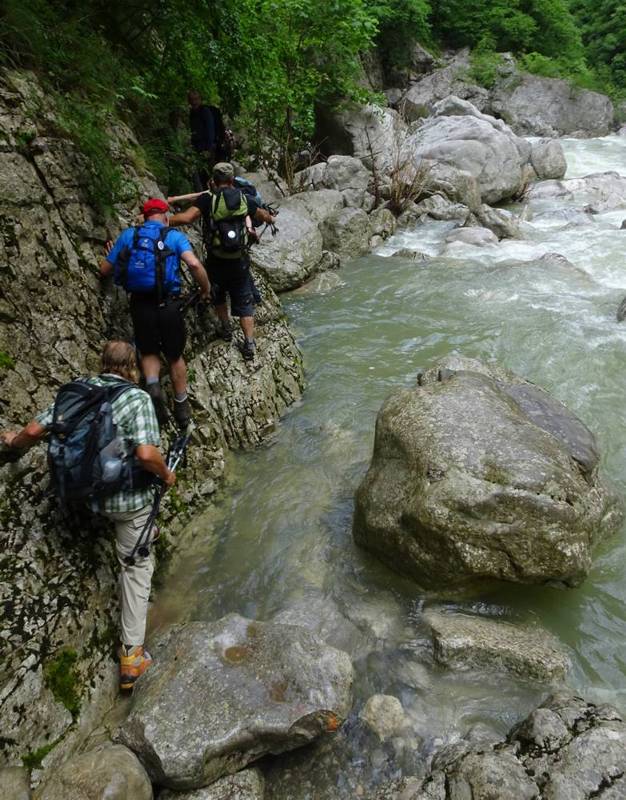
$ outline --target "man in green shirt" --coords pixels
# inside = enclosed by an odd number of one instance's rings
[[[148,487],[119,491],[91,507],[113,521],[116,533],[116,551],[120,569],[121,635],[122,645],[120,655],[120,688],[132,689],[135,681],[152,663],[151,657],[144,649],[144,642],[149,595],[154,565],[151,553],[143,557],[138,550],[130,565],[126,560],[133,550],[151,512],[154,490]],[[152,401],[147,393],[134,384],[112,401],[112,417],[120,435],[133,444],[135,460],[142,469],[157,476],[168,489],[175,483],[175,474],[168,467],[161,453],[159,428]],[[103,386],[122,381],[136,384],[139,377],[134,348],[125,341],[109,341],[103,349],[101,374],[88,379],[88,383]],[[44,438],[52,427],[54,403],[18,432],[4,432],[0,437],[6,446],[25,451]],[[156,532],[155,527],[148,536],[149,543]]]

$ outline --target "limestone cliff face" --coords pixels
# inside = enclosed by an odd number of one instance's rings
[[[124,293],[100,283],[94,268],[104,240],[135,221],[140,203],[149,195],[160,194],[152,176],[142,168],[136,140],[126,125],[111,121],[111,148],[124,172],[129,201],[116,209],[115,219],[102,219],[90,207],[85,187],[89,178],[85,160],[61,130],[54,106],[31,75],[8,73],[0,76],[0,336],[0,429],[19,426],[53,399],[56,389],[70,378],[95,371],[103,341],[115,335],[130,336]],[[18,763],[23,756],[62,740],[52,754],[69,749],[78,728],[86,723],[104,683],[111,682],[111,655],[116,637],[115,567],[108,530],[89,515],[77,520],[64,517],[48,495],[44,447],[38,447],[17,463],[0,467],[0,763]],[[258,445],[286,408],[300,396],[303,383],[302,359],[273,291],[260,280],[264,301],[258,313],[258,355],[253,365],[243,361],[235,343],[217,341],[211,311],[199,317],[191,314],[187,354],[197,434],[176,491],[167,498],[162,518],[170,531],[180,526],[195,507],[208,501],[223,473],[225,449]],[[75,698],[58,676],[78,676],[78,693]]]

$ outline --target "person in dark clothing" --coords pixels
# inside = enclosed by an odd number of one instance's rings
[[[207,251],[206,266],[212,285],[212,294],[216,312],[221,323],[220,334],[226,341],[232,338],[231,324],[226,300],[229,295],[232,315],[239,317],[244,339],[242,354],[246,360],[253,360],[256,349],[254,334],[254,288],[249,266],[249,258],[245,247],[228,252],[220,240],[216,222],[238,220],[238,224],[249,238],[256,239],[251,217],[272,223],[276,220],[265,209],[261,209],[250,197],[234,186],[234,170],[231,163],[219,163],[214,166],[211,191],[200,194],[186,211],[174,214],[169,219],[169,226],[174,226],[190,224],[202,218],[204,223],[205,243]]]
[[[189,117],[189,122],[191,133],[191,144],[194,150],[198,155],[200,163],[192,178],[194,189],[199,192],[205,187],[214,164],[219,161],[229,160],[231,156],[230,147],[221,112],[219,107],[204,105],[199,92],[193,90],[188,93],[188,100],[190,108]]]

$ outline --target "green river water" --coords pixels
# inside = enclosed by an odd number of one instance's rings
[[[498,362],[548,389],[582,418],[599,438],[604,470],[623,492],[626,487],[624,404],[626,325],[616,323],[615,311],[626,290],[626,231],[617,230],[626,210],[581,218],[553,199],[536,204],[522,239],[479,248],[442,242],[453,223],[433,223],[396,235],[377,253],[351,262],[313,287],[283,296],[285,308],[304,354],[308,384],[302,401],[288,413],[269,443],[258,451],[233,457],[231,484],[218,508],[195,520],[185,549],[156,602],[159,625],[186,618],[214,620],[232,611],[263,620],[289,608],[291,621],[304,621],[351,654],[356,672],[354,714],[342,731],[328,741],[267,763],[268,795],[276,800],[367,796],[379,782],[399,774],[419,774],[429,753],[441,743],[459,739],[474,726],[503,734],[545,696],[545,689],[486,674],[446,672],[432,665],[430,638],[421,621],[421,610],[435,599],[388,570],[353,544],[350,532],[354,492],[370,461],[376,412],[393,387],[413,384],[417,373],[451,352]],[[437,596],[436,602],[517,621],[536,621],[557,635],[573,660],[568,684],[590,698],[611,702],[626,711],[626,538],[624,530],[599,548],[590,577],[577,589],[502,586],[471,597]],[[412,732],[381,747],[367,740],[354,718],[368,697],[380,692],[398,696],[411,722]],[[626,137],[586,141],[564,140],[569,178],[611,169],[626,174]],[[411,247],[437,257],[433,263],[388,256],[401,247]],[[571,263],[537,262],[544,253],[559,253]]]

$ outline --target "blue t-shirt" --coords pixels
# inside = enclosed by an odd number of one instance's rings
[[[175,254],[167,258],[176,260],[175,267],[178,267],[178,263],[182,254],[193,249],[187,237],[181,232],[173,228],[168,231],[166,240],[168,248]],[[110,253],[106,256],[106,260],[115,267],[118,259],[123,249],[132,247],[133,243],[135,227],[131,227],[124,230],[118,237]],[[139,227],[144,228],[149,228],[152,226],[159,228],[163,227],[163,222],[153,220],[149,220]]]

